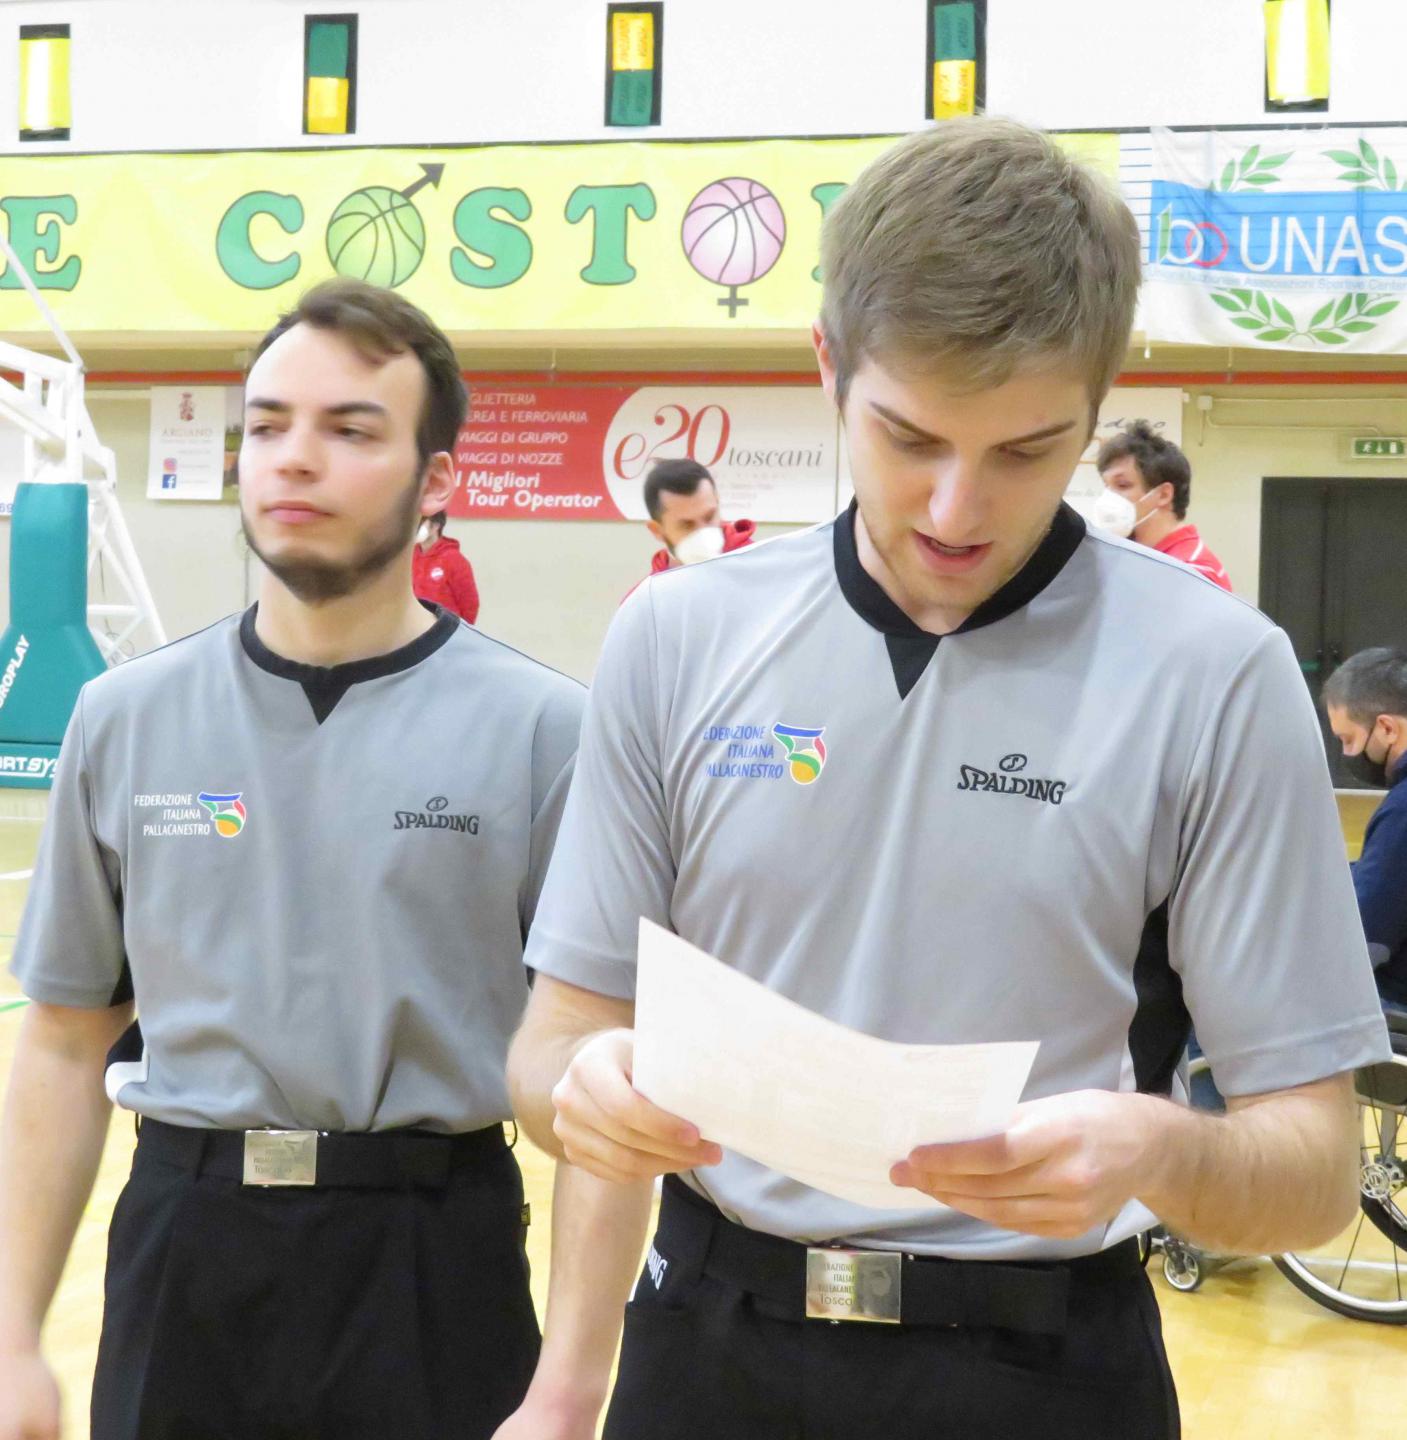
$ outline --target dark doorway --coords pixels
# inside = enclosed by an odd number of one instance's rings
[[[1407,646],[1407,479],[1322,479],[1276,478],[1263,480],[1261,533],[1260,608],[1287,632],[1316,704],[1327,676],[1348,656],[1373,645]],[[1340,750],[1320,712],[1334,785],[1349,789],[1357,784],[1342,768]]]

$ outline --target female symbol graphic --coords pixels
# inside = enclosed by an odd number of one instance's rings
[[[774,266],[784,247],[786,230],[784,214],[774,194],[755,180],[735,177],[710,183],[693,198],[682,221],[681,240],[688,262],[704,279],[728,287],[728,294],[717,302],[727,307],[731,319],[749,301],[738,296],[738,289],[761,278]]]

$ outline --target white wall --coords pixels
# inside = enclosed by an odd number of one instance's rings
[[[1407,478],[1407,461],[1352,461],[1346,458],[1347,435],[1407,434],[1407,399],[1402,390],[1306,386],[1282,387],[1277,391],[1225,385],[1192,392],[1183,417],[1183,446],[1193,470],[1191,518],[1228,569],[1236,592],[1254,601],[1259,593],[1261,481],[1273,477]],[[1194,400],[1197,393],[1211,393],[1214,403],[1205,430]]]
[[[302,0],[0,0],[0,151],[252,148],[315,144],[450,144],[516,140],[896,133],[924,123],[925,7],[917,0],[761,0],[666,0],[663,123],[658,129],[620,131],[604,127],[605,0],[368,0],[331,4]],[[1263,124],[1263,8],[1252,0],[1134,0],[989,0],[988,107],[1055,128],[1139,127],[1154,124]],[[1388,0],[1333,0],[1332,121],[1402,120],[1399,57],[1407,51],[1407,7]],[[311,140],[300,133],[303,16],[318,12],[359,14],[358,135],[350,140]],[[73,139],[52,147],[18,144],[14,127],[18,25],[50,21],[73,25]]]
[[[989,0],[988,107],[1052,129],[1145,127],[1151,125],[1231,126],[1249,124],[1402,121],[1402,89],[1395,58],[1407,45],[1407,7],[1384,0],[1332,0],[1330,107],[1327,114],[1267,115],[1264,106],[1264,26],[1262,5],[1254,0],[1180,0],[1174,5],[1145,0],[1086,0],[1062,4],[1039,0]]]

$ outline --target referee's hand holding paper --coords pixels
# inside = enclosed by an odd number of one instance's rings
[[[1035,1041],[969,1045],[914,1045],[883,1041],[831,1021],[772,991],[649,921],[641,920],[633,1058],[633,1089],[660,1110],[683,1116],[713,1142],[812,1187],[871,1209],[932,1209],[940,1200],[891,1180],[891,1168],[925,1143],[1000,1137],[1012,1118],[1036,1054]]]

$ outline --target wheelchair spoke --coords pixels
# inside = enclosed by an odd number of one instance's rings
[[[1360,1237],[1365,1217],[1360,1213],[1357,1225],[1354,1232],[1354,1236],[1335,1288],[1342,1290],[1349,1269],[1352,1263],[1353,1255]]]

